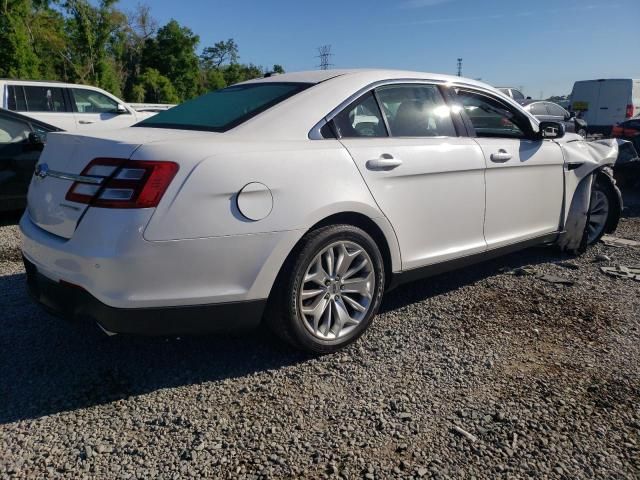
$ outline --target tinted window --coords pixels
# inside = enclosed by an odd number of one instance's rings
[[[553,103],[547,103],[546,105],[550,115],[556,116],[564,118],[568,113],[561,107],[560,106]]]
[[[336,129],[340,137],[346,138],[363,137],[386,137],[387,133],[382,116],[375,98],[371,92],[369,92],[348,106],[333,119]]]
[[[103,94],[92,90],[72,88],[72,91],[75,104],[78,113],[117,113],[118,102]]]
[[[23,121],[3,116],[0,115],[0,144],[15,143],[25,141],[31,131],[28,123]]]
[[[457,136],[451,117],[449,108],[445,103],[438,88],[433,85],[396,85],[378,88],[377,93],[388,122],[391,136],[400,137]]]
[[[311,86],[307,83],[291,83],[265,82],[233,86],[209,93],[157,114],[137,124],[136,126],[214,131],[225,131],[264,111]]]
[[[534,115],[545,115],[543,116],[549,115],[547,108],[546,108],[544,103],[540,102],[536,103],[534,103],[526,107],[529,112]]]
[[[8,86],[8,109],[15,111],[22,112],[26,111],[26,101],[23,90],[21,86]]]
[[[514,89],[511,89],[511,91],[513,99],[518,100],[524,100],[525,98],[524,94],[518,90]]]
[[[45,86],[23,86],[24,92],[26,99],[26,110],[30,112],[66,112],[67,109],[63,94],[63,89],[61,88]]]
[[[502,103],[490,97],[477,93],[458,89],[457,93],[458,99],[472,123],[478,137],[494,137],[525,138],[527,129],[525,124],[526,120],[521,117],[513,110]]]

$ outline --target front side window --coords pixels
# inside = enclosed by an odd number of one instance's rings
[[[383,118],[373,93],[369,92],[351,104],[334,117],[333,121],[338,135],[343,138],[374,137],[386,137],[387,133]]]
[[[33,112],[64,112],[68,111],[65,102],[62,88],[45,86],[23,86],[26,106],[26,111]]]
[[[167,128],[223,132],[240,124],[252,117],[268,109],[311,86],[310,83],[259,82],[241,85],[237,85],[214,91],[159,113],[140,122],[136,126],[144,127]]]
[[[72,92],[75,103],[76,109],[78,113],[117,113],[118,102],[99,92],[91,90],[72,88]]]
[[[376,91],[389,126],[391,137],[419,137],[452,136],[457,135],[450,113],[450,109],[446,104],[437,86],[429,85],[409,84],[405,85],[393,85],[381,87]]]
[[[472,124],[478,137],[528,138],[526,133],[531,129],[526,126],[528,121],[525,117],[520,115],[513,109],[493,98],[479,93],[459,89],[456,91],[458,100],[461,104]]]

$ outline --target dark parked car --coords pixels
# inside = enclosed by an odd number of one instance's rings
[[[46,137],[49,132],[62,130],[58,128],[11,111],[0,109],[0,211],[11,211],[25,208],[27,191],[35,166],[46,141]]]
[[[636,151],[640,152],[640,115],[617,124],[613,127],[611,135],[615,138],[619,138],[630,141],[634,144]]]
[[[537,100],[525,100],[519,102],[524,108],[541,121],[552,121],[564,123],[567,131],[577,133],[583,137],[587,136],[587,124],[585,120],[576,117],[574,113],[569,112],[559,105],[553,102]]]

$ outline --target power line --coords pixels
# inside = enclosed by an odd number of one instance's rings
[[[317,67],[323,70],[328,70],[330,66],[334,65],[329,61],[331,56],[333,55],[331,52],[331,45],[323,45],[318,48],[319,55],[316,57],[320,58],[320,65]]]

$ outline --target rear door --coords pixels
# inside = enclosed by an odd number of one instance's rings
[[[600,82],[595,80],[575,82],[571,96],[571,108],[581,118],[591,125],[597,125],[597,118],[599,110],[599,104]]]
[[[410,269],[486,250],[483,232],[485,191],[484,180],[485,164],[481,149],[469,137],[459,137],[450,111],[439,88],[435,85],[416,83],[384,85],[358,99],[334,118],[334,124],[341,141],[350,153],[380,208],[393,225],[400,245],[403,270]]]
[[[481,147],[487,165],[485,178],[486,186],[486,208],[484,234],[488,248],[492,249],[536,238],[558,230],[560,222],[564,188],[564,161],[562,151],[558,144],[550,140],[537,139],[533,133],[529,119],[523,112],[494,95],[472,89],[457,89],[457,97],[475,130],[477,144]]]
[[[603,80],[599,81],[600,87],[597,114],[594,125],[611,126],[622,121],[626,118],[627,106],[632,104],[631,94],[632,86],[632,81],[629,79],[621,79],[617,80]]]

